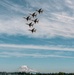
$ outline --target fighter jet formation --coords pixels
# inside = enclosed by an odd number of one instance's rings
[[[41,8],[37,10],[33,13],[26,17],[22,17],[24,18],[24,20],[25,18],[28,23],[25,24],[28,25],[30,27],[29,31],[31,31],[33,33],[37,31],[36,27],[35,29],[34,26],[36,23],[39,23],[39,19],[37,18],[36,18],[38,14],[39,14],[43,13],[43,9]],[[31,21],[30,24],[28,21]]]

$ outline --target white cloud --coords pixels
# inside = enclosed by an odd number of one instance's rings
[[[14,56],[15,57],[28,57],[41,58],[47,58],[52,57],[65,58],[74,58],[74,57],[70,56],[58,55],[49,54],[45,55],[47,54],[34,53],[30,54],[26,53],[12,52],[0,52],[0,57],[5,57],[5,58]]]
[[[55,22],[51,23],[53,22],[48,22],[48,20],[44,19],[40,21],[42,22],[38,22],[40,23],[34,26],[37,30],[37,32],[33,34],[30,32],[29,31],[30,28],[25,24],[26,22],[23,18],[19,19],[18,18],[16,19],[12,18],[14,19],[12,19],[8,21],[0,21],[0,33],[3,34],[1,33],[5,34],[3,33],[10,35],[16,35],[20,34],[21,35],[25,35],[33,37],[39,37],[37,38],[44,37],[42,38],[47,37],[45,38],[49,37],[47,38],[57,36],[69,37],[74,38],[74,25],[70,24],[64,25],[66,24],[61,24],[57,22],[53,23]]]
[[[68,38],[74,38],[74,24],[73,26],[74,22],[74,17],[70,16],[71,15],[66,12],[67,11],[62,10],[61,12],[61,8],[64,8],[65,6],[64,7],[62,3],[60,6],[60,4],[57,4],[60,3],[62,2],[60,1],[57,2],[59,3],[56,3],[54,0],[56,7],[55,5],[55,9],[53,4],[53,7],[50,7],[48,4],[48,3],[52,4],[54,2],[52,1],[52,3],[51,2],[51,1],[50,1],[46,2],[46,3],[44,2],[42,6],[44,5],[43,9],[44,9],[43,17],[39,17],[39,21],[40,19],[39,23],[34,26],[37,30],[37,32],[33,34],[32,34],[28,31],[29,27],[25,24],[27,22],[21,17],[22,18],[18,17],[15,17],[11,19],[4,21],[6,20],[1,20],[0,23],[0,34],[4,34],[5,32],[5,34],[14,35],[18,35],[18,34],[22,35],[26,35],[32,37],[45,38],[49,38],[57,36],[60,36]],[[1,2],[0,4],[7,8],[8,9],[12,10],[27,14],[28,13],[30,12],[28,11],[32,12],[33,10],[28,8],[27,6],[27,8],[18,4],[16,4],[10,1],[1,1]],[[39,1],[35,1],[36,3],[37,4],[32,3],[34,2],[30,3],[30,6],[34,7],[35,6],[36,8],[40,6],[36,6],[36,4],[41,5]],[[59,12],[57,11],[49,12],[51,11],[53,11],[49,9],[51,9],[55,10],[56,9],[58,10],[57,6],[58,8],[59,6]],[[27,1],[28,3],[30,2],[28,1]],[[65,5],[66,1],[64,4],[64,5]],[[72,12],[74,11],[72,10],[71,10]],[[68,2],[70,3],[69,0]],[[24,11],[23,9],[24,7]],[[51,20],[53,21],[50,21]]]
[[[33,49],[38,50],[36,49],[43,50],[57,50],[62,51],[60,50],[65,51],[74,51],[74,48],[64,47],[63,47],[59,45],[55,46],[51,45],[53,46],[47,46],[41,45],[43,46],[37,45],[22,45],[10,44],[0,44],[0,48],[11,48],[12,51],[12,47],[14,50],[16,47],[16,51],[18,49]]]
[[[11,14],[12,12],[14,12],[14,11],[18,13],[26,14],[31,12],[31,9],[30,8],[29,9],[27,7],[26,8],[23,5],[20,5],[12,2],[12,1],[6,0],[6,1],[0,1],[0,5],[1,5],[6,8],[7,10],[9,10]],[[29,11],[28,10],[29,10]],[[14,13],[13,14],[14,14]]]
[[[73,9],[74,12],[74,0],[64,0],[66,1],[66,5],[72,9]]]
[[[26,35],[30,34],[28,30],[30,28],[25,24],[26,22],[25,18],[24,20],[23,18],[23,16],[21,19],[17,18],[18,19],[13,18],[10,20],[4,21],[6,20],[2,21],[4,20],[0,21],[0,33],[4,33],[10,35],[18,35],[19,34],[24,35],[28,34]]]

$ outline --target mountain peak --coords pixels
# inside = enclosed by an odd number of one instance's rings
[[[19,72],[38,72],[34,70],[25,65],[24,65],[19,68]]]

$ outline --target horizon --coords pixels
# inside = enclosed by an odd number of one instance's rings
[[[17,71],[20,66],[25,65],[26,65],[30,67],[35,70],[39,71],[40,72],[50,73],[54,72],[74,72],[74,24],[74,1],[72,0],[46,0],[48,1],[44,0],[0,0],[0,37],[0,71],[12,72]],[[36,18],[40,21],[38,23],[34,24],[34,28],[36,28],[36,32],[32,33],[28,30],[31,29],[33,28],[31,26],[31,28],[25,23],[30,23],[30,21],[25,21],[27,20],[22,17],[26,17],[30,15],[32,17],[30,14],[34,13],[32,12],[36,12],[37,14]],[[41,8],[43,9],[43,13],[39,14],[36,10],[40,9]],[[35,19],[35,18],[31,18],[34,19]]]

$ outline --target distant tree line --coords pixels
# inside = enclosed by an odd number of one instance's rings
[[[74,75],[74,73],[66,73],[62,72],[56,73],[32,73],[20,72],[0,72],[0,75]]]

